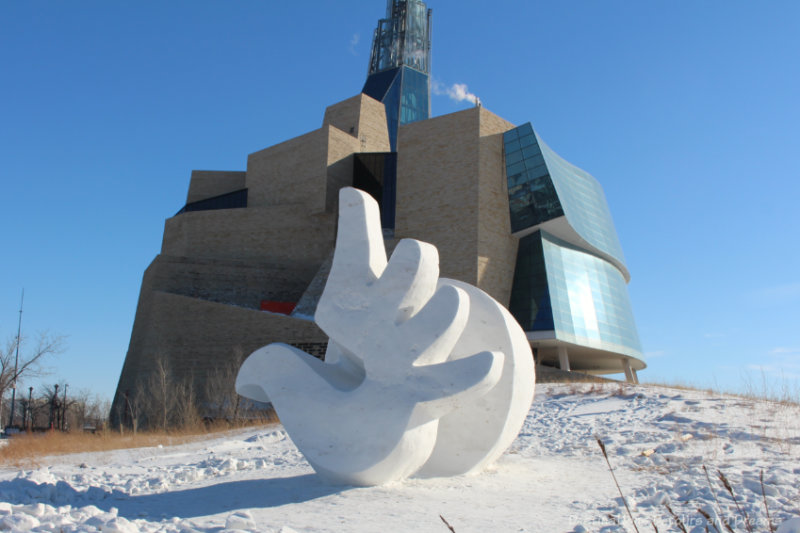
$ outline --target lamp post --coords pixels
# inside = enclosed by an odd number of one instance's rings
[[[63,399],[61,409],[61,431],[66,431],[66,425],[67,403],[67,390],[68,384],[66,383],[64,384]]]
[[[33,427],[33,414],[32,393],[33,389],[32,385],[29,389],[28,412],[28,420],[26,428],[30,431]]]
[[[12,385],[12,394],[9,423],[8,426],[13,427],[14,414],[15,408],[15,397],[17,382],[18,363],[20,342],[21,330],[21,323],[23,310],[24,296],[24,289],[23,287],[22,294],[19,315],[17,340],[16,345],[16,350],[14,371]]]
[[[56,429],[58,421],[57,422],[58,412],[58,391],[59,385],[55,383],[54,388],[54,393],[50,401],[50,430]]]

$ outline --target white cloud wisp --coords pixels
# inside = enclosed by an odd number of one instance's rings
[[[353,55],[357,55],[356,48],[360,41],[360,35],[356,32],[351,38],[348,49],[349,49],[349,52]]]
[[[447,96],[457,102],[468,101],[475,105],[481,105],[481,101],[479,97],[473,93],[469,91],[467,84],[461,83],[455,83],[448,87],[433,79],[431,86],[432,92],[437,95]]]

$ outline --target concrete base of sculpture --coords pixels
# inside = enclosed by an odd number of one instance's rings
[[[534,387],[533,358],[524,333],[508,311],[481,290],[457,280],[439,279],[438,254],[435,246],[410,239],[401,240],[387,263],[377,203],[364,192],[349,187],[341,190],[338,236],[331,271],[314,319],[330,338],[324,362],[286,344],[273,344],[257,350],[243,363],[236,380],[237,393],[259,401],[271,401],[291,438],[319,475],[336,484],[371,485],[386,483],[413,475],[442,476],[476,472],[501,455],[517,435],[531,404]]]

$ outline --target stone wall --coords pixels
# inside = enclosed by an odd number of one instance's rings
[[[335,215],[326,213],[310,214],[300,204],[268,207],[189,212],[171,218],[166,221],[161,253],[170,256],[269,261],[275,263],[290,263],[321,262],[333,246],[336,220]]]
[[[385,108],[382,103],[364,94],[360,94],[347,100],[328,107],[323,118],[323,126],[330,125],[358,139],[360,144],[358,152],[390,152],[390,143],[386,121]]]
[[[313,322],[276,314],[222,304],[153,290],[140,304],[129,350],[135,357],[127,356],[114,402],[118,407],[126,393],[135,394],[137,382],[144,382],[159,358],[164,358],[173,376],[184,377],[190,376],[200,404],[205,401],[204,390],[207,377],[224,370],[230,358],[249,354],[260,347],[275,342],[324,344],[328,339]]]
[[[323,128],[330,128],[328,140],[328,176],[326,195],[326,211],[335,214],[338,210],[338,192],[343,187],[352,185],[353,173],[353,153],[362,152],[385,152],[390,150],[390,145],[385,112],[385,108],[382,103],[364,94],[361,94],[327,108],[323,120]]]
[[[478,109],[474,108],[456,113],[406,125],[399,129],[398,142],[397,199],[395,237],[400,238],[413,238],[435,245],[439,252],[441,275],[477,284],[477,232],[479,133]]]
[[[321,129],[249,155],[246,173],[194,171],[186,201],[192,202],[247,187],[249,205],[245,208],[186,212],[166,220],[161,253],[150,265],[144,275],[130,343],[115,398],[115,410],[117,414],[126,391],[134,391],[137,382],[145,382],[156,360],[162,357],[175,375],[193,378],[195,391],[202,394],[204,379],[229,362],[235,354],[247,353],[275,341],[309,348],[317,357],[323,354],[328,339],[312,321],[258,310],[261,300],[299,301],[334,248],[339,188],[352,184],[353,153],[389,151],[384,105],[369,97],[360,95],[328,108]]]
[[[503,137],[502,133],[514,128],[513,124],[480,107],[479,117],[480,125],[478,184],[478,270],[477,286],[484,290],[505,306],[509,303],[517,255],[518,239],[511,234],[510,219],[508,204],[508,190],[505,169]]]
[[[248,208],[294,204],[304,206],[310,212],[324,211],[326,196],[327,160],[327,148],[328,128],[319,129],[249,155],[247,163]]]
[[[410,237],[434,244],[439,250],[441,275],[476,285],[507,306],[509,300],[516,257],[517,239],[511,236],[503,154],[502,133],[515,126],[482,108],[476,107],[459,112],[402,126],[399,131],[398,150],[397,209],[395,237]]]
[[[314,264],[299,264],[271,263],[263,261],[247,261],[178,257],[158,255],[151,265],[147,286],[149,290],[168,292],[189,297],[254,309],[260,309],[261,300],[298,302],[316,272]]]
[[[191,203],[236,191],[246,188],[246,173],[243,171],[211,171],[193,170],[191,174],[190,183],[186,203]]]

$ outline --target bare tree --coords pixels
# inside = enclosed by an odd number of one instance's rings
[[[238,371],[245,357],[243,350],[239,347],[235,347],[230,357],[223,361],[218,362],[217,366],[213,372],[209,373],[205,382],[205,394],[206,402],[205,411],[210,418],[227,421],[233,423],[237,421],[241,415],[241,397],[236,393],[235,382]]]
[[[109,424],[109,417],[111,410],[111,400],[96,393],[88,404],[87,413],[87,417],[94,422],[95,429],[104,429]]]
[[[0,347],[0,404],[4,398],[7,392],[15,387],[23,379],[28,379],[42,375],[42,363],[50,356],[58,354],[64,351],[65,347],[64,337],[43,332],[37,335],[35,341],[28,343],[26,336],[14,337],[5,342],[4,347]]]
[[[200,416],[197,407],[197,403],[193,376],[189,375],[175,384],[174,391],[173,425],[176,427],[189,428],[196,427],[200,422]]]
[[[165,431],[169,426],[169,414],[172,409],[173,397],[171,393],[171,383],[172,379],[171,370],[165,356],[159,353],[155,359],[154,364],[147,383],[148,400],[147,419],[148,426],[152,429],[157,428]]]
[[[139,427],[154,430],[166,431],[177,428],[185,428],[195,426],[199,423],[200,417],[197,405],[197,393],[192,375],[179,375],[173,371],[168,359],[163,353],[158,353],[154,359],[148,375],[137,384],[135,395],[128,409],[129,418],[133,418],[137,410]]]
[[[145,389],[141,382],[137,382],[134,392],[130,394],[126,392],[124,409],[126,410],[127,414],[133,434],[136,434],[140,426],[143,416],[143,411],[145,411],[145,400],[146,396]],[[124,425],[119,425],[121,429]]]
[[[108,401],[103,399],[98,394],[93,395],[88,389],[81,389],[76,393],[69,396],[63,408],[65,413],[65,424],[68,429],[78,431],[96,431],[105,427],[109,410],[107,406]]]
[[[86,389],[81,389],[76,393],[72,394],[67,403],[66,409],[67,427],[77,430],[81,430],[93,424],[89,413],[91,406],[91,393]]]

